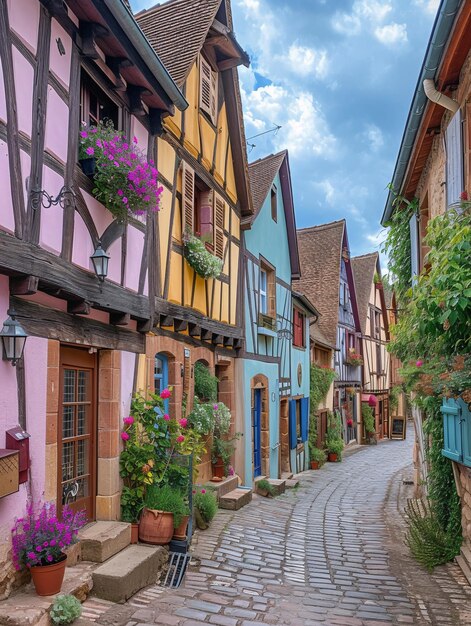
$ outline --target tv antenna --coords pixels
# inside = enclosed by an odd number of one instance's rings
[[[282,128],[282,126],[277,124],[272,123],[274,127],[270,129],[257,134],[246,139],[246,142],[249,149],[250,147],[249,154],[256,146],[257,145],[253,143],[249,143],[250,141],[251,140],[270,133],[274,133],[275,136],[281,128]]]

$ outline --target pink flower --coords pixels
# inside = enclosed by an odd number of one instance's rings
[[[138,142],[138,140],[136,136],[133,137],[133,141],[136,145]]]
[[[203,487],[203,489],[201,489],[201,493],[204,494],[206,493],[206,491]]]
[[[53,556],[49,554],[46,558],[48,562],[54,561],[53,560]]]
[[[460,195],[460,199],[464,201],[468,201],[468,195],[467,191],[463,191]]]
[[[160,394],[160,398],[163,399],[167,399],[171,397],[171,393],[169,389],[164,389]]]
[[[177,442],[180,443],[182,443],[185,439],[186,438],[182,435],[179,435],[177,438]]]
[[[218,404],[214,404],[213,407],[214,410],[218,410]]]
[[[86,150],[87,155],[92,156],[94,155],[94,148],[90,146]]]
[[[419,360],[416,361],[416,366],[418,367],[422,367],[423,365],[423,361],[419,359]]]
[[[134,418],[132,416],[128,416],[123,419],[124,424],[128,425],[132,425],[134,422]]]
[[[36,552],[41,552],[42,548],[39,544],[37,547],[36,545]]]
[[[168,414],[164,414],[163,418],[165,421],[169,421],[170,420],[170,416]]]
[[[81,131],[80,134],[81,138],[86,139],[84,138],[88,138],[88,133],[85,131]]]
[[[122,199],[122,201],[124,204],[128,204],[128,199],[125,195]]]
[[[28,552],[27,554],[27,558],[31,560],[33,560],[37,557],[36,556],[34,552]]]
[[[182,428],[186,428],[188,423],[188,420],[185,418],[183,418],[179,420],[179,423]]]
[[[118,189],[117,191],[117,195],[121,197],[125,194],[124,193],[122,189]]]
[[[130,437],[128,433],[124,431],[122,432],[121,433],[121,439],[125,441],[129,440]]]

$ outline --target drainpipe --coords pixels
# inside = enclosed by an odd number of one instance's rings
[[[437,104],[455,113],[459,110],[459,103],[438,91],[435,87],[435,82],[431,79],[425,79],[423,82],[424,91],[428,99]]]

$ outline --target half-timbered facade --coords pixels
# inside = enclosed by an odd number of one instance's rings
[[[244,434],[244,482],[248,485],[260,475],[276,478],[284,471],[301,471],[305,466],[304,444],[307,438],[307,427],[309,396],[309,318],[315,313],[307,300],[292,291],[292,280],[300,275],[288,154],[284,151],[249,164],[249,171],[254,203],[254,214],[250,221],[250,230],[243,231],[244,252],[243,275],[245,346],[238,363],[237,386],[243,411],[237,426]]]
[[[301,268],[300,289],[314,302],[320,313],[319,328],[330,345],[335,345],[334,367],[336,372],[336,379],[334,383],[333,408],[340,413],[344,427],[344,437],[346,442],[357,439],[359,431],[358,425],[361,421],[360,402],[360,394],[362,382],[361,365],[362,352],[361,333],[345,220],[341,220],[324,225],[298,230],[298,240]]]
[[[379,256],[377,252],[351,258],[361,326],[363,350],[363,388],[362,401],[367,403],[374,408],[375,413],[376,435],[379,439],[389,437],[390,419],[389,392],[391,385],[391,366],[390,356],[387,350],[387,344],[389,340],[389,323],[379,261]]]
[[[151,284],[152,219],[139,218],[120,223],[93,195],[93,184],[77,165],[80,124],[111,120],[151,158],[163,117],[185,108],[188,103],[141,32],[125,3],[89,0],[63,2],[26,0],[0,2],[0,174],[3,197],[0,212],[0,321],[6,320],[12,309],[28,336],[23,358],[13,367],[5,360],[0,361],[0,448],[12,446],[4,432],[18,426],[29,434],[29,454],[22,457],[19,490],[0,499],[0,594],[7,596],[14,581],[13,569],[1,564],[8,562],[12,518],[23,513],[27,497],[55,501],[60,509],[65,504],[86,509],[89,520],[120,518],[119,437],[122,415],[128,411],[135,380],[137,355],[145,353],[145,333],[152,320]],[[110,256],[107,276],[102,282],[94,272],[91,257],[99,246]]]
[[[153,263],[154,279],[152,289],[156,304],[152,338],[148,338],[146,366],[141,368],[139,376],[142,386],[151,386],[156,377],[164,375],[175,390],[173,410],[178,418],[184,405],[190,411],[193,399],[193,364],[202,360],[219,379],[219,397],[235,415],[234,384],[234,357],[242,344],[242,302],[239,287],[241,221],[251,216],[252,208],[247,171],[245,143],[237,70],[239,64],[248,64],[248,58],[234,38],[229,1],[209,0],[205,4],[195,0],[175,0],[136,14],[137,21],[190,104],[186,110],[165,119],[155,147],[157,165],[163,187],[162,208],[154,224],[155,252]],[[203,240],[206,250],[222,261],[222,271],[217,278],[201,278],[185,259],[185,244],[193,236]],[[200,469],[199,480],[211,478],[209,453]]]

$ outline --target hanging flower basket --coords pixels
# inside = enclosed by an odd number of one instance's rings
[[[354,348],[349,348],[349,349],[346,360],[346,364],[355,367],[363,365],[363,359],[361,355],[357,353],[356,352]]]
[[[211,278],[215,279],[219,277],[222,271],[223,261],[207,250],[204,242],[194,234],[186,234],[184,238],[184,255],[187,262],[194,270],[198,275],[205,279]]]

